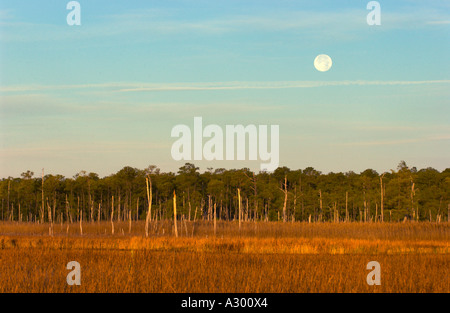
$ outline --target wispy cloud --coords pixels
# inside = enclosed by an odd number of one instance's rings
[[[120,89],[119,92],[131,92],[154,91],[164,91],[205,90],[229,90],[252,89],[277,89],[300,88],[311,88],[335,86],[366,86],[389,85],[411,85],[434,84],[449,84],[450,80],[432,80],[428,81],[291,81],[269,82],[240,82],[218,83],[211,83],[181,84],[151,85],[143,87],[129,88]]]
[[[189,19],[184,11],[169,9],[130,10],[119,14],[103,15],[98,15],[93,23],[84,25],[76,30],[68,32],[67,25],[41,24],[25,22],[13,18],[7,9],[0,12],[0,25],[2,29],[1,41],[54,41],[124,35],[133,35],[144,41],[148,33],[154,36],[161,35],[188,34],[189,33],[209,35],[214,35],[231,33],[266,32],[299,32],[321,40],[346,39],[354,38],[357,33],[367,30],[366,16],[368,12],[364,6],[357,8],[348,8],[337,11],[297,10],[290,11],[283,9],[267,12],[256,12],[252,14],[230,14],[226,13],[199,17],[195,19]],[[381,30],[417,28],[435,24],[447,24],[450,16],[439,11],[429,9],[415,8],[410,10],[394,12],[383,11]]]
[[[446,134],[442,134],[444,135],[439,135],[426,137],[416,138],[401,139],[395,140],[391,140],[369,141],[352,142],[346,143],[338,143],[332,145],[347,146],[376,146],[397,145],[413,143],[426,142],[437,141],[450,140],[450,135]]]
[[[140,92],[163,91],[197,91],[220,90],[268,89],[308,88],[328,87],[335,86],[385,86],[408,85],[448,84],[450,84],[450,80],[434,80],[412,81],[375,81],[355,80],[353,81],[273,81],[267,82],[245,81],[221,82],[172,83],[123,83],[117,82],[97,84],[61,85],[24,85],[4,86],[0,87],[0,92],[5,93],[39,92],[69,90],[103,90],[115,92]]]
[[[100,152],[104,153],[111,152],[122,152],[131,150],[136,151],[147,151],[155,149],[166,149],[170,147],[169,143],[165,144],[161,143],[150,143],[146,141],[138,142],[129,142],[131,141],[122,142],[118,141],[114,142],[106,142],[103,141],[99,142],[73,143],[67,144],[55,143],[51,144],[47,143],[38,145],[34,145],[30,144],[22,147],[9,147],[0,149],[0,154],[5,157],[11,157],[35,155],[50,155],[53,153],[75,153],[79,154],[90,153],[96,153]]]
[[[18,85],[4,86],[0,87],[0,92],[23,92],[44,91],[56,91],[60,90],[83,89],[97,89],[120,88],[124,88],[127,86],[136,86],[135,84],[123,83],[101,83],[97,84],[83,84],[61,85],[40,85],[36,84],[26,85]]]

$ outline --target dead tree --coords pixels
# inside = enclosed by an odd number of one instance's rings
[[[195,226],[197,213],[197,205],[196,207],[194,217],[194,219],[192,229],[192,235],[191,235],[193,238]]]
[[[216,236],[216,203],[214,203],[214,236]]]
[[[238,188],[238,206],[239,222],[239,232],[241,229],[241,203],[240,188]]]
[[[285,175],[284,182],[284,189],[280,188],[280,189],[284,194],[283,214],[283,222],[286,222],[286,214],[287,200],[288,196],[287,187],[287,175]]]
[[[412,175],[410,179],[411,181],[411,190],[410,194],[411,204],[411,210],[413,218],[414,221],[415,210],[414,209],[414,202],[415,190],[414,186],[415,188],[415,183],[413,182]]]
[[[69,224],[70,226],[69,221],[69,204],[67,196],[67,193],[65,198],[66,202],[65,204],[66,208],[66,221],[67,225],[66,232],[68,235],[69,231]]]
[[[175,233],[175,237],[178,237],[177,224],[177,218],[176,201],[176,193],[174,189],[173,197],[173,201],[174,217],[174,225]]]
[[[44,201],[44,167],[42,170],[42,185],[41,183],[42,191],[41,196],[42,201],[40,219],[41,224],[44,223],[44,217],[45,211],[44,213],[45,208]]]
[[[9,214],[10,200],[10,182],[11,182],[9,178],[8,180],[8,186],[7,201],[7,215],[11,215]]]
[[[114,235],[114,223],[113,219],[114,215],[114,196],[112,196],[111,214],[111,227],[112,235]]]
[[[149,175],[146,179],[147,194],[148,200],[148,210],[146,218],[145,233],[147,238],[148,236],[148,228],[149,222],[151,219],[151,215],[152,197],[152,185],[151,178]]]
[[[122,221],[121,220],[121,200],[120,191],[119,189],[118,202],[118,222]]]
[[[130,210],[128,212],[129,228],[129,234],[131,233],[132,221],[131,207]]]
[[[80,234],[82,237],[83,233],[82,223],[83,219],[83,210],[81,210],[80,222],[79,227],[80,225]]]
[[[49,235],[52,236],[53,236],[53,228],[52,211],[50,204],[49,206],[48,197],[47,199],[48,215],[49,225],[50,223],[49,228]]]

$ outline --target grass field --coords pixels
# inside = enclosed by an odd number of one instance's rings
[[[128,222],[114,223],[116,233],[111,235],[111,223],[83,223],[83,236],[78,224],[54,225],[54,237],[48,235],[48,224],[10,223],[0,223],[0,292],[277,292],[449,292],[450,262],[450,228],[448,223],[313,223],[249,222],[243,223],[240,230],[237,222],[218,222],[215,237],[213,224],[209,222],[184,222],[178,225],[178,238],[174,238],[171,220],[151,225],[151,236],[145,239],[144,222],[132,222],[130,231]],[[81,286],[69,286],[66,282],[67,271],[66,266],[69,261],[78,261],[81,266]],[[381,267],[381,286],[369,286],[365,280],[370,270],[365,269],[369,261],[378,261]]]

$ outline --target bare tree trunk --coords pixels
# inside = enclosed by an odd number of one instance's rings
[[[119,192],[118,201],[118,222],[122,221],[121,220],[121,199],[120,194]]]
[[[254,215],[255,223],[258,215],[258,207],[257,190],[257,184],[255,172],[253,172],[253,181],[254,199]]]
[[[66,233],[68,236],[69,230],[69,205],[67,197],[67,193],[66,195],[66,204],[65,202],[66,210],[66,222],[67,224]]]
[[[131,208],[130,209],[128,212],[129,226],[129,234],[131,234],[132,219]]]
[[[380,178],[380,187],[381,201],[380,205],[381,213],[381,222],[384,222],[384,196],[383,181],[382,181],[385,174],[385,172]]]
[[[178,237],[177,223],[177,219],[176,202],[176,194],[174,190],[173,197],[173,201],[174,217],[174,222],[175,236]]]
[[[152,185],[151,178],[149,175],[146,179],[147,194],[148,200],[148,210],[146,218],[145,233],[147,238],[148,236],[148,228],[149,222],[151,219],[151,215],[152,197]]]
[[[378,212],[378,205],[376,202],[376,209],[375,220],[375,224],[377,222]]]
[[[98,213],[97,222],[99,223],[101,219],[101,201],[98,206]]]
[[[216,236],[216,203],[214,203],[214,236]]]
[[[295,184],[294,196],[294,200],[293,215],[292,221],[295,222],[296,205],[297,201],[297,187]]]
[[[94,201],[92,200],[90,204],[90,222],[93,223],[94,223]]]
[[[192,230],[192,235],[191,235],[193,238],[195,226],[196,220],[197,210],[197,206],[196,206],[194,218]]]
[[[56,191],[54,191],[53,204],[53,208],[52,221],[54,221],[57,215],[56,214]]]
[[[415,188],[415,184],[412,179],[411,177],[411,211],[413,212],[413,216],[415,215],[414,204],[414,199],[415,191],[414,186]]]
[[[48,202],[48,198],[47,200],[48,214],[49,224],[50,222],[49,231],[49,235],[52,236],[53,236],[53,226],[52,215],[52,211],[51,207]]]
[[[288,194],[287,189],[287,175],[285,175],[284,184],[284,192],[283,190],[285,197],[284,197],[283,214],[283,222],[286,222],[286,210]]]
[[[114,235],[114,223],[113,219],[114,215],[114,196],[112,196],[111,214],[111,223],[112,229],[111,227],[112,231],[112,235]]]
[[[10,179],[8,179],[8,186],[7,201],[7,216],[9,215],[10,217],[9,211],[10,195]]]
[[[82,237],[83,233],[82,223],[83,219],[83,210],[81,210],[80,221],[80,234]]]
[[[44,208],[45,210],[44,201],[44,167],[42,170],[42,185],[41,183],[42,189],[42,198],[41,196],[42,201],[40,218],[41,224],[44,223],[44,213],[45,215]]]
[[[189,208],[188,220],[190,223],[191,219],[191,202],[190,201],[188,202]]]
[[[238,187],[238,206],[239,222],[239,232],[241,229],[241,201],[240,190]]]
[[[208,216],[207,220],[209,221],[211,220],[212,210],[211,205],[212,207],[211,200],[211,195],[208,195]]]
[[[89,200],[90,216],[90,221],[92,224],[93,220],[93,203],[91,194],[90,185],[90,181],[88,177],[88,188]]]

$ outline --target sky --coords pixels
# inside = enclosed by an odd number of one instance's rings
[[[311,166],[323,172],[363,171],[369,168],[382,172],[394,169],[401,160],[418,168],[432,167],[442,171],[450,166],[450,1],[381,0],[381,25],[367,25],[367,1],[224,0],[186,1],[79,1],[81,9],[81,25],[69,26],[66,22],[68,1],[53,0],[31,1],[1,0],[0,5],[0,178],[17,177],[28,169],[39,175],[41,171],[71,177],[82,170],[105,176],[116,172],[126,165],[143,169],[153,164],[165,171],[175,171],[187,162],[196,164],[203,171],[209,168],[249,168],[258,172],[261,161],[175,161],[170,152],[176,138],[171,137],[171,129],[181,123],[193,128],[194,117],[202,117],[204,126],[214,123],[225,129],[225,125],[279,125],[280,165],[295,169]],[[333,59],[333,67],[327,72],[317,71],[312,63],[318,54],[327,54]]]

